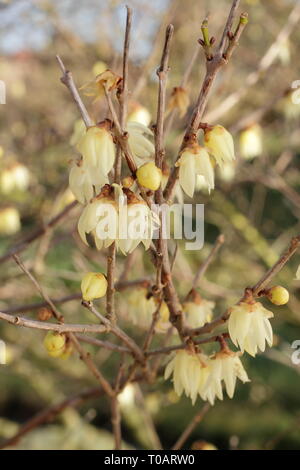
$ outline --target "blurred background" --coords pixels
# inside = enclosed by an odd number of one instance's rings
[[[244,288],[255,283],[274,262],[293,236],[299,233],[300,193],[300,99],[295,81],[300,79],[299,45],[300,37],[300,4],[294,0],[242,0],[241,10],[249,13],[250,20],[230,63],[219,73],[203,121],[212,124],[222,124],[232,132],[235,141],[237,162],[217,174],[215,191],[209,196],[200,183],[195,202],[205,203],[205,246],[198,252],[186,252],[180,242],[174,270],[175,283],[183,297],[189,289],[196,269],[208,254],[218,235],[223,232],[226,242],[199,285],[199,292],[204,298],[214,301],[216,315],[238,300]],[[0,257],[10,247],[62,210],[74,198],[68,188],[69,161],[77,155],[72,144],[80,127],[79,116],[66,88],[60,83],[60,72],[54,55],[59,54],[73,74],[75,83],[80,87],[108,67],[121,75],[123,37],[126,11],[123,3],[117,0],[48,0],[0,1],[0,79],[6,83],[6,105],[0,105]],[[275,346],[254,359],[244,354],[243,362],[251,380],[251,384],[238,384],[234,399],[216,403],[189,438],[185,448],[201,446],[202,440],[222,449],[300,449],[300,366],[293,365],[291,343],[300,338],[300,281],[294,280],[300,257],[296,255],[274,281],[290,289],[289,305],[278,308],[264,304],[274,312]],[[189,96],[190,105],[185,116],[173,115],[173,124],[167,135],[167,154],[170,164],[174,160],[188,117],[202,81],[205,65],[202,51],[197,52],[201,21],[209,13],[211,35],[219,39],[231,2],[227,0],[152,0],[127,1],[134,11],[130,60],[130,113],[140,113],[153,123],[155,119],[157,96],[157,78],[155,72],[160,60],[166,24],[173,22],[175,30],[170,59],[168,97],[174,87],[180,86],[193,57],[193,68],[184,86]],[[96,383],[75,354],[65,361],[48,357],[42,343],[44,332],[16,327],[0,322],[0,338],[7,344],[7,365],[0,366],[0,440],[11,437],[24,422],[42,409]],[[83,271],[105,271],[105,253],[84,246],[78,237],[76,226],[80,210],[77,206],[62,223],[29,246],[20,256],[54,299],[78,293]],[[123,439],[127,448],[155,448],[156,438],[152,431],[151,419],[155,424],[163,446],[169,449],[202,404],[199,399],[193,408],[190,401],[175,395],[171,383],[161,380],[152,386],[133,385],[126,388],[121,398]],[[105,397],[84,402],[79,408],[68,408],[51,422],[31,432],[16,444],[15,448],[38,449],[104,449],[113,447],[108,406]],[[12,312],[23,306],[41,301],[31,284],[11,259],[0,265],[0,310]],[[144,329],[131,321],[132,292],[117,293],[121,325],[140,342],[143,337]],[[108,378],[113,379],[120,360],[119,354],[87,345]],[[68,322],[94,322],[94,318],[75,299],[63,304],[62,310]],[[153,269],[144,251],[138,249],[128,280],[153,276]],[[107,115],[106,106],[83,97],[94,120],[104,119]],[[30,318],[37,318],[38,308],[21,309]],[[123,273],[124,257],[119,255],[117,274]],[[153,344],[158,347],[163,341],[159,333]],[[98,301],[99,308],[104,308],[104,301]]]

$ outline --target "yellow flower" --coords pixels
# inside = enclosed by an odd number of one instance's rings
[[[288,303],[289,299],[289,294],[288,290],[281,286],[274,286],[268,290],[267,296],[270,301],[274,304],[279,306]]]
[[[127,198],[126,204],[125,204],[119,208],[119,225],[122,231],[119,235],[118,244],[117,242],[118,247],[125,255],[131,252],[142,242],[146,250],[150,247],[154,231],[159,227],[159,217],[150,209],[145,201],[136,197],[134,193],[128,188],[124,188],[123,191]]]
[[[82,280],[81,285],[82,298],[86,301],[91,301],[98,298],[105,296],[107,289],[107,281],[105,276],[101,273],[90,272],[85,274]]]
[[[101,125],[93,126],[87,129],[85,133],[79,141],[77,145],[78,150],[82,155],[84,164],[91,168],[91,171],[99,171],[102,176],[107,176],[110,171],[113,167],[115,158],[115,147],[112,136],[108,129],[108,124],[105,120]]]
[[[190,100],[186,90],[184,88],[180,87],[174,87],[170,97],[169,105],[168,106],[167,113],[177,108],[178,108],[179,112],[179,116],[182,118],[186,113],[190,103]]]
[[[63,353],[65,344],[66,342],[66,336],[57,332],[49,331],[46,335],[44,339],[44,345],[48,353],[51,357],[58,357]]]
[[[179,182],[183,190],[188,196],[193,197],[196,184],[197,176],[201,175],[204,179],[209,191],[214,188],[214,172],[210,160],[210,158],[206,150],[202,147],[195,143],[190,145],[183,150],[179,159],[176,163],[176,166],[179,167]]]
[[[106,185],[99,196],[86,205],[78,221],[78,232],[83,242],[88,245],[86,237],[86,234],[93,233],[96,245],[98,250],[109,247],[118,237],[118,213],[117,206],[114,199],[110,196],[110,187]]]
[[[213,312],[213,308],[215,307],[215,303],[202,298],[195,290],[187,301],[183,303],[183,309],[185,321],[188,327],[193,328],[197,328],[202,326],[206,323],[211,321]]]
[[[273,333],[269,318],[273,318],[273,313],[263,307],[262,303],[256,302],[248,302],[244,301],[234,306],[230,310],[230,315],[228,323],[228,329],[231,339],[236,346],[240,348],[242,352],[247,351],[250,355],[255,356],[258,350],[265,351],[265,342],[267,342],[271,348],[273,341]]]
[[[149,139],[149,137],[153,137],[152,131],[147,127],[137,122],[131,121],[127,123],[128,139],[128,143],[131,150],[134,156],[135,161],[138,166],[142,164],[147,160],[151,159],[155,153],[155,149],[153,143]]]
[[[136,173],[137,179],[139,183],[140,184],[146,188],[147,188],[154,191],[158,189],[161,183],[162,177],[162,171],[156,166],[154,162],[148,162],[139,167]]]
[[[254,124],[241,132],[240,137],[239,143],[240,149],[240,155],[245,159],[251,159],[257,157],[261,155],[263,150],[262,145],[262,133],[261,128],[258,124]]]
[[[244,383],[249,382],[248,376],[238,356],[238,353],[234,353],[230,351],[220,351],[210,358],[207,363],[208,375],[205,385],[201,388],[199,392],[202,398],[203,399],[209,401],[213,406],[216,398],[223,400],[222,382],[224,381],[227,394],[229,398],[233,398],[237,377]]]
[[[205,145],[210,153],[212,154],[219,166],[222,166],[224,163],[229,162],[235,159],[233,139],[231,135],[224,127],[220,125],[215,125],[217,126],[210,127],[205,130]]]
[[[166,367],[164,377],[166,381],[172,374],[172,379],[174,386],[174,390],[179,397],[184,392],[186,396],[191,398],[193,404],[195,403],[199,391],[202,391],[206,383],[208,377],[207,358],[205,355],[188,352],[184,350],[178,350],[175,354]]]
[[[94,188],[97,194],[103,186],[108,183],[108,177],[101,174],[100,171],[93,171],[93,166],[92,168],[85,164],[83,160],[73,163],[73,164],[70,170],[69,179],[69,185],[72,192],[76,199],[82,204],[89,202],[94,196]]]
[[[80,89],[84,90],[84,94],[95,98],[94,101],[95,102],[105,96],[105,90],[109,92],[117,88],[121,82],[122,78],[110,70],[108,69],[98,75],[97,75],[95,79],[83,85]]]

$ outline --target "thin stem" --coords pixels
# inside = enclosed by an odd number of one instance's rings
[[[172,447],[172,450],[177,450],[181,449],[196,427],[202,420],[210,408],[210,404],[205,404],[201,410],[196,414],[192,420],[188,425],[176,442]]]
[[[64,64],[62,60],[58,54],[56,58],[63,74],[61,78],[61,82],[68,88],[71,94],[73,99],[77,106],[79,110],[86,127],[89,127],[93,125],[93,122],[89,115],[85,106],[80,96],[73,79],[72,73],[66,69]]]

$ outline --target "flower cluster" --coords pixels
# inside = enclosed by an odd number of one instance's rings
[[[222,350],[210,357],[200,353],[192,352],[183,350],[176,352],[174,356],[167,365],[165,371],[165,380],[172,376],[175,391],[180,397],[184,391],[185,395],[191,399],[194,405],[198,395],[204,400],[209,402],[213,405],[216,398],[223,400],[223,392],[222,385],[224,381],[227,394],[231,399],[233,396],[237,378],[244,383],[250,381],[237,354],[228,350]]]
[[[136,196],[129,188],[121,188],[118,184],[110,185],[106,184],[102,189],[99,195],[91,200],[85,207],[79,219],[78,226],[78,231],[80,236],[84,243],[88,245],[87,241],[86,234],[93,234],[97,249],[108,248],[114,241],[118,249],[125,255],[131,252],[142,242],[147,250],[150,246],[154,231],[159,225],[159,218],[148,206],[145,201]]]
[[[207,187],[209,192],[214,188],[214,173],[213,164],[210,155],[214,158],[215,162],[221,167],[225,164],[235,159],[234,150],[234,143],[231,135],[222,125],[217,125],[212,127],[208,126],[205,130],[204,141],[205,146],[200,146],[194,137],[182,151],[180,157],[176,163],[176,166],[179,167],[179,181],[182,188],[188,196],[193,197],[196,185],[197,179],[200,176]]]

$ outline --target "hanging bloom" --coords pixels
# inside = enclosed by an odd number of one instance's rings
[[[129,113],[128,118],[128,122],[135,122],[143,125],[144,126],[148,127],[151,121],[151,115],[147,108],[143,106],[138,103],[130,103],[129,107],[130,106],[132,110]]]
[[[239,358],[239,354],[228,350],[221,350],[209,359],[207,368],[208,370],[208,377],[205,384],[201,389],[199,393],[203,399],[209,401],[213,406],[216,398],[223,400],[222,380],[224,381],[227,394],[229,398],[233,398],[237,378],[241,380],[244,383],[249,382],[248,376]]]
[[[98,75],[97,75],[95,79],[83,85],[80,89],[84,90],[84,94],[87,96],[94,97],[94,103],[100,99],[105,96],[105,91],[109,92],[113,90],[118,88],[122,79],[121,77],[117,75],[113,72],[108,69]]]
[[[137,179],[139,183],[139,184],[148,189],[155,191],[158,189],[161,183],[162,177],[162,173],[161,169],[157,167],[153,161],[146,163],[139,167],[136,173]]]
[[[107,289],[107,281],[105,276],[101,273],[90,272],[85,274],[82,280],[81,285],[82,298],[87,301],[92,301],[99,298],[103,297],[106,293]]]
[[[184,149],[183,150],[179,159],[176,163],[176,166],[179,167],[179,183],[186,194],[192,198],[194,194],[197,176],[198,175],[203,176],[207,184],[209,191],[214,188],[214,174],[209,155],[205,149],[194,142]]]
[[[109,130],[110,125],[108,121],[104,121],[100,124],[88,128],[83,136],[79,141],[77,145],[78,150],[82,155],[84,164],[91,168],[91,171],[99,171],[102,176],[107,176],[110,171],[113,167],[115,158],[115,147],[112,136]]]
[[[51,357],[58,357],[62,355],[63,354],[66,341],[66,338],[64,334],[61,334],[57,332],[49,331],[46,335],[44,339],[44,345],[48,353]]]
[[[289,302],[289,294],[288,290],[281,286],[274,286],[268,290],[267,297],[272,303],[279,306],[284,305]]]
[[[128,188],[123,188],[123,192],[126,197],[126,201],[119,200],[119,233],[118,246],[124,255],[130,253],[142,242],[147,250],[150,246],[153,236],[154,231],[159,227],[159,218],[148,206],[144,200],[140,199]]]
[[[197,328],[202,326],[206,323],[211,321],[213,312],[213,308],[215,307],[215,303],[202,298],[198,292],[194,290],[192,290],[188,297],[187,301],[183,303],[183,309],[185,321],[188,327],[193,328]]]
[[[296,272],[296,276],[295,280],[300,280],[300,265],[299,265]]]
[[[167,112],[168,113],[173,110],[177,108],[179,111],[179,115],[181,119],[186,113],[190,103],[190,100],[187,91],[182,87],[174,87],[171,94]]]
[[[108,177],[101,174],[100,171],[93,171],[93,166],[92,168],[85,164],[84,163],[83,159],[76,162],[74,162],[71,168],[69,176],[69,185],[72,192],[77,200],[82,204],[89,202],[94,196],[94,189],[97,194],[103,186],[108,183]]]
[[[152,131],[147,127],[137,122],[127,122],[127,130],[129,135],[128,140],[129,146],[134,156],[136,162],[139,167],[143,163],[153,157],[155,150],[153,143],[149,139],[149,137],[153,137]]]
[[[5,207],[7,208],[0,209],[0,235],[12,235],[16,233],[20,230],[21,226],[20,215],[18,210],[14,207]]]
[[[178,350],[166,367],[164,377],[166,381],[171,375],[173,376],[172,380],[174,385],[174,389],[178,396],[181,396],[184,391],[186,396],[191,398],[193,404],[195,403],[199,390],[202,391],[208,378],[207,357],[202,354],[189,352],[185,350]]]
[[[230,309],[230,315],[228,323],[228,329],[231,339],[236,346],[240,348],[243,353],[245,351],[254,357],[259,349],[263,352],[265,349],[265,342],[267,342],[271,348],[273,341],[273,334],[271,325],[269,319],[273,317],[273,313],[263,307],[261,303],[253,301],[242,301]]]
[[[205,131],[205,135],[204,142],[205,140],[205,145],[210,153],[212,154],[219,166],[221,166],[225,163],[231,161],[235,159],[233,139],[231,135],[222,125],[217,125],[212,127],[208,127]]]
[[[113,190],[110,185],[105,185],[102,189],[100,194],[85,206],[78,222],[78,232],[83,242],[88,246],[86,235],[92,233],[94,237],[97,249],[107,248],[118,238],[118,212],[117,205],[113,196],[112,195]]]
[[[257,124],[253,124],[241,132],[239,141],[240,153],[241,157],[245,159],[251,159],[257,157],[261,155],[263,150],[262,143],[262,132],[261,127]]]

